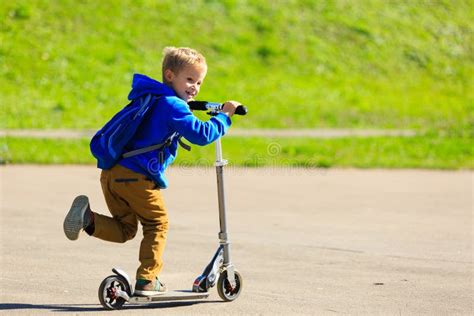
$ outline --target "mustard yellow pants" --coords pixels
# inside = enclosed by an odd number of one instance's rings
[[[167,211],[164,205],[161,192],[152,180],[148,180],[144,175],[134,172],[120,165],[116,165],[111,169],[102,171],[100,180],[105,200],[112,217],[94,213],[95,219],[95,228],[93,236],[107,241],[123,243],[131,239],[136,235],[139,221],[143,228],[143,239],[141,243],[139,254],[139,260],[141,264],[137,270],[136,279],[152,280],[160,274],[163,266],[162,256],[165,247],[169,225]]]

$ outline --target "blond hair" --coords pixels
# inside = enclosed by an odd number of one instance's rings
[[[162,71],[163,81],[164,82],[166,81],[165,76],[165,70],[169,69],[176,74],[180,72],[185,66],[190,65],[202,65],[207,66],[206,61],[204,56],[197,51],[193,49],[186,47],[178,47],[180,48],[172,47],[165,47],[163,51]]]

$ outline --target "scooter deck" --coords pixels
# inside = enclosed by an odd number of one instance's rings
[[[209,296],[209,292],[205,292],[199,293],[190,291],[180,290],[172,290],[164,294],[146,297],[142,296],[134,296],[130,298],[129,303],[142,303],[153,302],[164,301],[162,302],[169,301],[192,300],[197,299],[204,299]]]

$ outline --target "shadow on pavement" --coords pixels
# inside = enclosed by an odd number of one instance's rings
[[[35,304],[13,303],[0,303],[0,311],[7,310],[46,310],[58,312],[81,312],[79,311],[88,312],[92,312],[101,311],[104,309],[100,305],[94,304]]]
[[[91,312],[106,311],[101,305],[95,304],[35,304],[13,303],[0,303],[0,311],[11,310],[48,310],[52,312]],[[223,301],[204,301],[173,302],[161,303],[153,303],[137,305],[126,305],[122,308],[125,310],[134,310],[154,308],[171,308],[178,307],[189,306],[197,304],[212,303],[220,303]]]

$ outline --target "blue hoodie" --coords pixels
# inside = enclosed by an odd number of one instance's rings
[[[133,78],[132,89],[127,99],[131,100],[141,97],[150,93],[161,96],[144,119],[135,135],[127,146],[127,150],[133,150],[165,142],[172,134],[177,133],[192,143],[203,146],[211,143],[225,134],[231,124],[231,120],[227,115],[220,113],[206,122],[200,120],[192,114],[186,102],[178,97],[172,88],[144,75],[135,74]],[[168,182],[164,174],[165,170],[177,157],[178,137],[173,137],[170,146],[157,150],[122,159],[118,164],[153,179],[159,188],[163,189],[168,187]],[[162,154],[163,160],[159,159]]]

